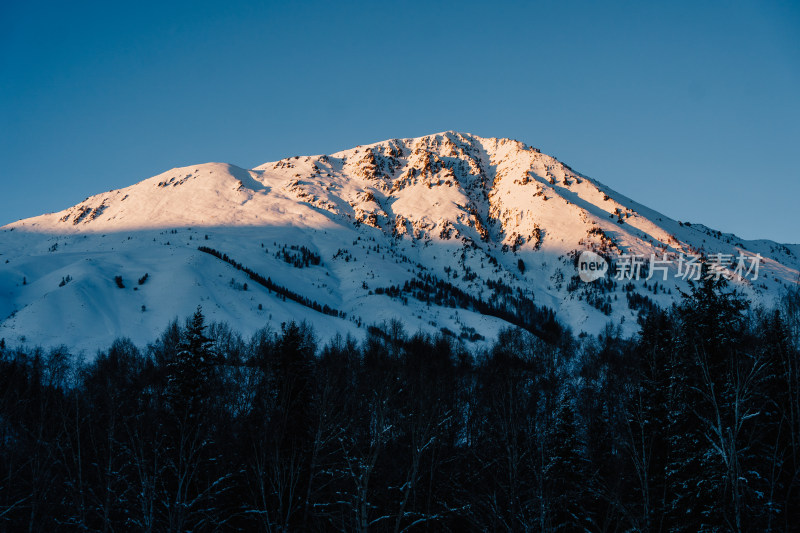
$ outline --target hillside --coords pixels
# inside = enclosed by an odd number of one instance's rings
[[[268,323],[274,330],[289,319],[309,321],[323,338],[339,333],[361,336],[369,325],[398,318],[411,330],[444,331],[471,344],[493,339],[499,330],[514,323],[546,338],[560,324],[577,332],[597,333],[610,321],[621,322],[626,335],[637,331],[636,316],[650,305],[668,306],[687,282],[677,276],[676,263],[670,264],[667,279],[614,280],[614,268],[602,279],[588,284],[579,280],[575,264],[579,252],[592,249],[616,264],[631,254],[663,256],[730,254],[730,258],[761,256],[757,278],[733,276],[731,280],[754,305],[770,303],[800,276],[800,246],[763,241],[748,241],[701,225],[676,221],[629,199],[551,157],[517,141],[449,132],[412,139],[395,139],[327,155],[291,157],[246,170],[229,164],[209,163],[174,169],[126,188],[97,195],[63,211],[23,220],[0,228],[0,335],[7,343],[66,344],[92,353],[123,333],[139,344],[152,340],[172,318],[187,316],[200,304],[210,320],[224,321],[247,336]]]

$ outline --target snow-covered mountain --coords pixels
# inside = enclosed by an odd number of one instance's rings
[[[596,333],[610,321],[621,322],[626,334],[635,332],[637,312],[650,304],[669,305],[686,282],[677,276],[676,262],[650,280],[615,281],[613,264],[606,278],[588,284],[579,280],[575,264],[579,253],[590,248],[618,265],[631,255],[727,254],[730,258],[762,256],[757,279],[736,275],[732,281],[755,303],[770,303],[788,285],[799,282],[800,246],[763,241],[746,241],[701,225],[678,222],[629,199],[518,141],[447,132],[413,139],[395,139],[327,155],[292,157],[247,170],[229,164],[211,163],[173,169],[129,187],[93,196],[67,210],[23,220],[0,228],[0,336],[8,343],[63,344],[92,353],[122,334],[141,344],[153,340],[171,319],[188,315],[199,303],[210,320],[225,321],[244,334],[293,319],[311,321],[321,338],[340,333],[361,336],[369,325],[399,317],[409,330],[443,331],[475,344],[492,338],[511,322],[545,334],[553,327],[548,310],[572,330]]]

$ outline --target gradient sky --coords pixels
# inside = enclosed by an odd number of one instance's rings
[[[534,146],[616,190],[673,218],[698,222],[745,237],[800,243],[800,5],[796,2],[617,2],[455,3],[223,2],[47,2],[10,0],[0,3],[0,224],[69,207],[94,194],[129,185],[174,167],[218,160],[248,167],[294,155],[327,153],[380,140],[457,130],[488,137],[510,137]]]

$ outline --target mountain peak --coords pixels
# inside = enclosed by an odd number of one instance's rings
[[[386,140],[326,155],[290,157],[248,169],[220,162],[175,168],[131,186],[94,196],[61,212],[20,221],[1,228],[0,249],[10,259],[2,269],[5,295],[0,310],[0,336],[43,335],[42,309],[60,300],[78,315],[91,313],[71,329],[76,339],[93,339],[92,324],[105,323],[109,335],[118,333],[119,309],[160,308],[160,314],[137,312],[125,318],[141,324],[140,338],[149,340],[169,317],[190,313],[199,301],[213,301],[210,317],[240,324],[248,332],[266,320],[277,322],[304,316],[325,332],[361,331],[365,322],[403,316],[411,329],[445,328],[471,338],[479,333],[487,338],[507,323],[501,310],[529,304],[529,314],[543,307],[552,309],[560,321],[579,331],[598,332],[611,316],[624,317],[628,333],[635,331],[640,302],[668,306],[684,283],[673,266],[670,279],[621,284],[609,277],[593,284],[581,283],[574,266],[581,250],[592,250],[613,264],[625,256],[660,257],[688,254],[762,255],[760,279],[732,281],[753,301],[769,300],[798,278],[800,246],[745,240],[698,225],[682,224],[631,200],[519,141],[447,131],[421,137]],[[287,303],[268,288],[253,288],[242,294],[245,271],[300,296],[299,303]],[[107,280],[139,278],[149,272],[150,286],[128,293]],[[114,306],[97,308],[97,301],[114,301]],[[219,255],[213,257],[197,249],[201,245]],[[320,316],[323,306],[337,313]],[[495,309],[490,317],[478,309]]]

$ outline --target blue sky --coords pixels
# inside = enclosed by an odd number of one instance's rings
[[[522,140],[632,198],[677,219],[698,222],[745,237],[800,243],[800,147],[800,8],[796,2],[568,2],[451,3],[215,2],[29,2],[0,3],[0,224],[68,207],[93,194],[126,186],[176,166],[219,160],[247,167],[293,155],[326,153],[388,138],[417,136],[447,130]]]

